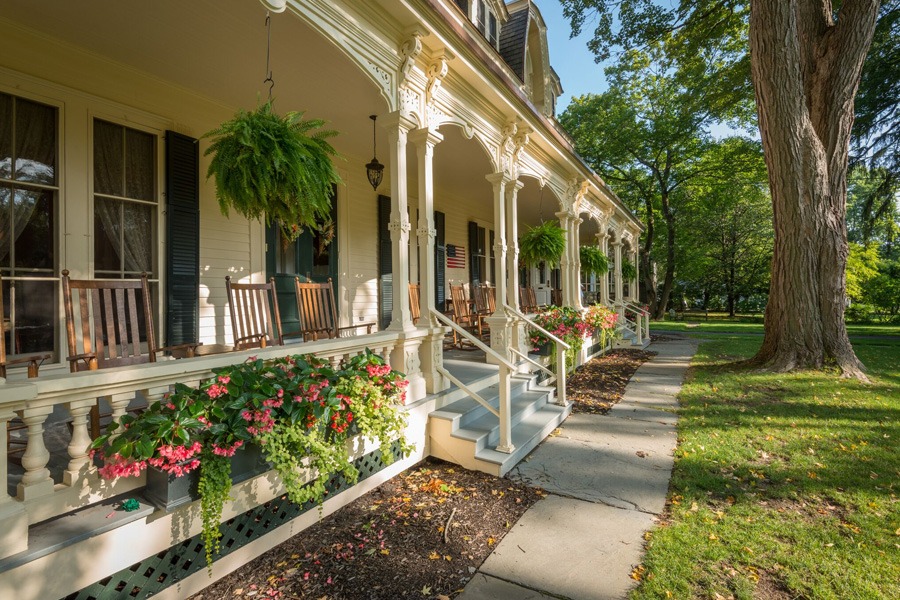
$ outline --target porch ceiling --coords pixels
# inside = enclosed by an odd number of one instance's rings
[[[255,107],[259,96],[265,99],[268,89],[264,84],[266,52],[265,8],[256,0],[181,0],[74,2],[67,0],[45,0],[39,3],[27,0],[0,0],[0,14],[7,19],[195,92],[232,109]],[[306,117],[325,118],[341,134],[333,140],[340,153],[367,156],[371,151],[371,121],[367,118],[370,113],[385,114],[386,106],[374,84],[331,43],[292,14],[272,14],[272,39],[271,66],[276,84],[273,93],[280,111],[306,111]]]
[[[257,0],[152,0],[100,0],[88,3],[65,0],[0,0],[1,17],[105,58],[189,90],[233,110],[256,107],[258,97],[266,97],[268,87],[264,86],[266,50],[265,10]],[[340,134],[332,140],[340,154],[368,160],[372,151],[371,114],[385,115],[386,103],[371,80],[332,43],[293,14],[272,14],[271,67],[276,84],[273,91],[279,111],[305,111],[308,118],[323,118]],[[441,129],[445,140],[436,147],[434,160],[436,199],[444,192],[457,197],[492,200],[491,186],[484,178],[492,169],[486,153],[476,140],[466,140],[458,127],[448,126]],[[519,195],[520,223],[534,225],[545,219],[554,219],[559,203],[549,188],[542,192],[534,179],[522,179],[525,184]],[[416,146],[408,145],[409,195],[417,196]],[[389,166],[387,134],[380,126],[377,131],[379,160]],[[360,174],[364,166],[351,160],[337,166]],[[390,194],[389,187],[383,185],[378,192]]]

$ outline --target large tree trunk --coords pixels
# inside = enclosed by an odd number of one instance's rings
[[[652,257],[651,252],[655,234],[655,225],[652,200],[648,194],[645,198],[646,217],[645,222],[644,244],[640,254],[641,265],[640,270],[644,283],[645,297],[644,299],[649,308],[651,315],[655,314],[657,300],[656,279],[652,267]]]
[[[666,242],[666,263],[662,289],[659,295],[654,318],[658,320],[664,319],[667,306],[674,284],[675,256],[675,242],[676,238],[675,221],[675,217],[669,205],[667,192],[663,191],[661,195],[663,216],[666,224],[666,231],[667,235]]]
[[[853,101],[877,16],[879,0],[845,0],[835,23],[830,0],[752,0],[750,22],[751,66],[773,204],[775,236],[769,299],[765,316],[765,339],[754,361],[765,368],[779,372],[802,368],[819,368],[833,360],[845,375],[864,379],[863,367],[851,347],[844,322],[846,261],[848,253],[845,223],[848,152],[853,113]]]

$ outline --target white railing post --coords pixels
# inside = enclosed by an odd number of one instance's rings
[[[26,550],[28,546],[28,520],[23,503],[15,500],[8,494],[6,487],[0,492],[0,559]],[[0,466],[0,479],[5,487],[8,477],[8,449],[6,443],[9,422],[17,415],[11,410],[0,408],[0,440],[4,441],[2,448]]]
[[[650,316],[649,311],[644,311],[645,339],[650,340]]]
[[[636,310],[635,313],[635,334],[636,336],[635,341],[638,345],[642,345],[643,341],[642,337],[643,333],[643,328],[641,320],[643,315],[642,311]]]
[[[499,366],[500,379],[499,386],[499,409],[500,431],[500,440],[496,450],[508,454],[513,452],[516,449],[512,442],[511,425],[511,374],[512,370],[506,365],[502,363]]]
[[[566,350],[558,341],[555,345],[557,355],[556,394],[556,404],[560,406],[567,406],[566,389],[566,379],[567,375],[566,360]]]

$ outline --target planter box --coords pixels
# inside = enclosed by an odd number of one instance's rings
[[[143,494],[148,501],[158,508],[170,512],[183,505],[199,499],[198,491],[199,469],[181,477],[178,477],[149,466],[146,473],[146,487]],[[241,447],[231,459],[232,472],[231,477],[233,484],[241,482],[263,473],[270,469],[263,456],[261,449],[254,444],[248,444]]]
[[[548,342],[531,351],[530,354],[534,354],[540,356],[552,356],[555,348],[555,344],[551,342]]]

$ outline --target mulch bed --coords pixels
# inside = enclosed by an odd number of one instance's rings
[[[458,594],[504,536],[530,506],[546,494],[542,491],[430,458],[389,481],[193,596],[193,600],[244,598],[268,598],[334,600],[371,600],[405,598],[446,600]],[[638,367],[656,353],[621,348],[582,366],[568,381],[568,398],[575,402],[574,412],[602,414],[620,400],[627,382]]]
[[[633,349],[615,349],[603,356],[593,360],[582,366],[567,381],[567,399],[574,402],[573,413],[606,414],[621,398],[628,382],[639,366],[657,354],[653,352]]]

